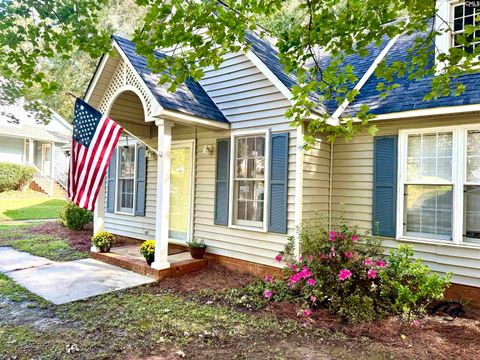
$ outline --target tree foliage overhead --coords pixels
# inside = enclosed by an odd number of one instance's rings
[[[395,79],[403,77],[415,79],[434,74],[436,69],[430,65],[434,56],[443,65],[432,81],[432,91],[425,99],[463,92],[464,86],[454,81],[459,75],[470,71],[477,66],[480,47],[467,52],[468,46],[453,48],[447,53],[435,53],[432,44],[444,19],[439,18],[435,27],[429,19],[436,15],[435,0],[234,0],[135,0],[141,16],[132,35],[139,53],[146,56],[148,64],[154,72],[164,73],[161,82],[169,84],[172,91],[189,77],[201,79],[205,67],[220,65],[225,54],[248,49],[249,45],[245,38],[246,33],[256,31],[261,35],[269,31],[275,34],[282,64],[288,72],[295,72],[300,84],[292,90],[294,105],[288,114],[294,124],[298,125],[309,118],[309,131],[315,135],[321,133],[329,135],[331,140],[340,135],[349,138],[369,121],[368,107],[363,106],[354,118],[346,118],[340,125],[332,127],[327,122],[331,114],[312,114],[314,106],[309,93],[321,94],[324,101],[336,101],[339,105],[346,99],[353,100],[359,93],[353,87],[359,80],[353,67],[344,63],[345,57],[354,54],[366,57],[372,49],[372,44],[379,46],[383,39],[403,34],[419,34],[412,48],[406,50],[405,59],[379,65],[375,75],[385,80],[379,88],[385,97],[395,86]],[[42,93],[47,95],[55,92],[59,87],[54,78],[49,78],[41,69],[44,62],[54,63],[55,59],[75,61],[75,54],[82,53],[94,58],[108,49],[108,29],[102,26],[101,15],[108,1],[43,0],[8,0],[0,3],[0,49],[0,76],[20,81],[28,87],[35,83],[40,84]],[[474,26],[466,26],[464,35],[457,38],[465,44],[476,42]],[[174,56],[160,59],[154,56],[154,50],[170,49]],[[447,23],[444,31],[450,31]],[[330,61],[323,61],[326,55]]]

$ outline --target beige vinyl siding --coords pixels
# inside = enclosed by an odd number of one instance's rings
[[[373,138],[366,133],[355,137],[347,144],[339,139],[334,146],[333,188],[332,197],[335,223],[339,225],[341,216],[348,220],[348,224],[358,226],[362,232],[372,232],[373,147]],[[395,247],[400,243],[414,244],[415,256],[423,259],[433,269],[440,272],[452,272],[454,275],[453,282],[467,285],[480,286],[480,247],[459,245],[430,243],[423,241],[414,242],[398,241],[387,239],[383,243],[387,250]],[[378,122],[379,131],[377,135],[387,135],[398,134],[400,129],[408,129],[480,123],[480,115],[465,115],[461,115],[405,120],[394,120]]]
[[[4,136],[0,136],[0,162],[9,162],[13,163],[22,164],[24,160],[24,139]]]
[[[269,233],[231,228],[214,224],[215,174],[216,154],[206,155],[201,151],[205,145],[215,145],[218,138],[223,138],[231,136],[228,132],[217,132],[209,130],[198,129],[196,172],[195,204],[194,215],[194,236],[204,239],[209,248],[208,251],[212,253],[274,266],[278,265],[273,260],[279,251],[283,250],[287,242],[288,236],[283,234]],[[296,142],[295,131],[291,131],[289,145],[288,186],[288,233],[293,234],[294,230],[295,160]]]
[[[317,140],[317,141],[311,148],[304,153],[303,170],[303,212],[302,216],[303,220],[309,220],[319,216],[326,218],[328,215],[328,199],[330,179],[329,180],[330,158],[330,145],[323,136]]]
[[[199,82],[217,106],[231,123],[231,130],[239,129],[248,130],[266,126],[275,131],[289,130],[289,120],[284,116],[287,109],[291,106],[290,102],[256,66],[243,54],[228,54],[223,63],[217,70],[210,68],[205,69],[205,76]]]

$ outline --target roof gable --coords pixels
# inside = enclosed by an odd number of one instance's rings
[[[158,102],[163,108],[183,112],[192,115],[225,123],[229,123],[227,120],[200,85],[191,78],[184,83],[177,87],[175,94],[168,91],[167,86],[158,84],[160,76],[154,74],[148,69],[145,56],[141,56],[136,53],[136,45],[132,42],[126,39],[116,36],[112,36],[134,68]],[[160,58],[166,55],[156,52],[155,56]]]

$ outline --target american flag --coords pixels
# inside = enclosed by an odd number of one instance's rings
[[[122,127],[80,99],[77,99],[75,104],[73,126],[73,137],[68,180],[68,198],[80,207],[93,211],[110,160],[122,131]]]

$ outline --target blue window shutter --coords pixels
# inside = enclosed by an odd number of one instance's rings
[[[107,195],[106,208],[106,212],[111,213],[115,212],[115,192],[116,188],[117,166],[117,149],[115,149],[112,155],[109,165],[107,173]]]
[[[396,237],[396,218],[397,196],[397,150],[398,136],[394,135],[392,136],[377,136],[374,140],[374,155],[373,178],[373,199],[372,234],[377,236]]]
[[[216,164],[215,194],[215,205],[214,224],[219,225],[228,225],[229,207],[229,189],[230,167],[230,139],[217,139]]]
[[[268,215],[268,231],[285,234],[287,231],[287,196],[288,174],[288,151],[289,133],[276,133],[271,135],[270,154],[270,176],[269,197],[270,203]]]
[[[135,216],[145,216],[146,190],[147,159],[146,156],[146,147],[142,145],[138,145],[136,153],[136,191],[135,212]]]

